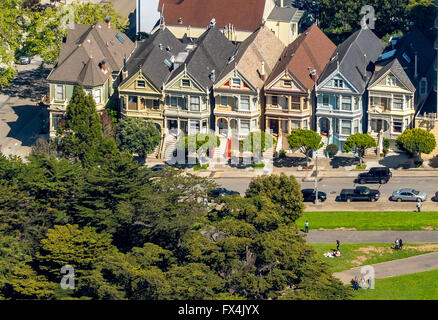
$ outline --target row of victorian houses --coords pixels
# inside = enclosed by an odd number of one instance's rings
[[[360,29],[337,47],[315,24],[295,36],[279,37],[267,21],[269,17],[287,21],[292,33],[291,18],[296,11],[289,7],[277,6],[266,1],[262,11],[267,19],[254,30],[238,39],[216,24],[217,19],[211,19],[207,27],[196,31],[196,37],[189,36],[185,27],[167,27],[162,18],[150,37],[134,43],[124,35],[111,28],[110,21],[93,26],[77,25],[69,31],[61,49],[58,63],[48,77],[50,85],[50,132],[53,137],[75,85],[81,85],[94,97],[98,111],[102,110],[111,96],[118,99],[122,116],[137,117],[153,121],[165,136],[175,128],[187,134],[215,130],[217,134],[227,136],[234,132],[241,140],[252,131],[271,130],[276,135],[286,135],[296,128],[313,129],[323,136],[325,144],[334,143],[343,151],[343,144],[350,134],[366,132],[393,140],[405,130],[415,126],[415,117],[427,117],[437,113],[436,80],[437,68],[436,51],[430,42],[415,26],[403,36],[393,37],[388,47],[369,29]],[[185,28],[184,35],[178,33]]]

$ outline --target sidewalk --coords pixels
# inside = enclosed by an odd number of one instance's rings
[[[309,243],[336,243],[336,240],[340,240],[342,248],[342,243],[394,243],[396,238],[402,238],[404,243],[438,243],[438,231],[346,231],[328,230],[326,231],[310,230],[306,237],[306,241]]]
[[[273,167],[272,171],[261,169],[255,169],[251,168],[243,169],[233,168],[223,165],[221,166],[216,166],[210,169],[199,171],[188,170],[190,172],[201,177],[222,178],[232,178],[251,177],[255,177],[260,175],[279,174],[283,173],[287,175],[293,175],[297,178],[303,178],[308,181],[314,181],[314,170],[298,170],[298,168],[284,168]],[[438,169],[428,169],[423,168],[419,169],[392,169],[393,177],[438,177]],[[365,170],[347,170],[344,168],[338,169],[318,170],[318,178],[356,178],[359,173],[366,172]]]
[[[430,253],[407,258],[380,263],[372,265],[374,269],[374,275],[375,279],[379,279],[427,271],[438,269],[438,251],[433,253]],[[345,284],[349,284],[351,280],[357,276],[359,279],[364,275],[360,273],[361,267],[358,267],[345,271],[334,273],[332,275],[339,279]]]

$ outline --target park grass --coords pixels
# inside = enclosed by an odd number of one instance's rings
[[[353,300],[438,300],[438,270],[436,270],[423,272],[375,280],[375,289],[365,290],[367,289],[360,289],[354,293]]]
[[[304,229],[305,220],[309,221],[309,230],[328,229],[370,230],[393,230],[397,231],[426,230],[438,230],[438,212],[433,212],[348,212],[304,212],[303,216],[295,222],[299,227]]]
[[[317,243],[313,243],[310,245],[314,248],[317,258],[326,263],[327,263],[331,272],[339,272],[360,266],[373,264],[400,259],[406,258],[422,254],[438,251],[438,244],[404,244],[404,248],[401,250],[392,250],[393,245],[385,243],[353,244],[341,244],[340,249],[342,254],[341,257],[331,258],[324,257],[323,254],[327,252],[331,252],[336,249],[336,244]]]

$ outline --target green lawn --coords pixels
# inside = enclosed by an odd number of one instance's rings
[[[376,279],[375,284],[375,289],[369,290],[360,289],[356,291],[353,299],[358,300],[438,300],[438,270],[424,272],[382,279]]]
[[[309,222],[309,229],[327,229],[346,228],[358,230],[438,230],[438,212],[423,212],[419,213],[413,212],[304,212],[303,217],[297,220],[297,225],[304,230],[304,224],[307,219]]]
[[[342,256],[334,258],[327,258],[322,255],[337,248],[335,244],[324,244],[311,244],[316,252],[318,258],[325,262],[329,265],[330,271],[335,272],[346,270],[363,265],[367,265],[399,259],[405,258],[421,254],[438,251],[438,244],[404,244],[404,249],[395,251],[396,250],[391,249],[392,244],[384,244],[380,243],[376,244],[341,244],[341,250]]]

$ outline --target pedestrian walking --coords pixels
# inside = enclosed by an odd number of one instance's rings
[[[417,204],[417,212],[421,212],[421,201],[418,201]]]
[[[396,239],[395,242],[395,250],[398,250],[399,248],[399,239]]]
[[[402,239],[400,237],[399,242],[399,248],[402,249],[403,245]]]
[[[340,251],[340,241],[338,240],[336,240],[337,251]]]
[[[305,224],[305,233],[308,233],[308,229],[309,223],[306,219]]]

